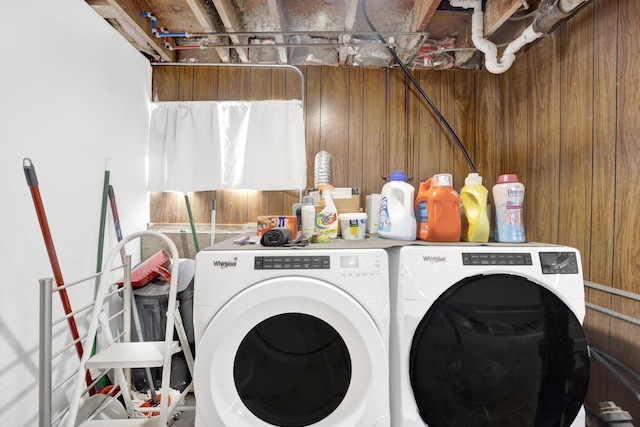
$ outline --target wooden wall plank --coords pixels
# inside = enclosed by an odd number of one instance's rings
[[[179,81],[178,86],[179,95],[177,101],[192,101],[194,98],[194,93],[193,89],[194,85],[194,67],[179,67],[178,77]]]
[[[408,82],[402,69],[396,68],[390,71],[389,78],[389,124],[387,144],[387,155],[389,159],[389,173],[398,170],[406,173],[406,153],[407,134],[406,129],[406,92]]]
[[[561,85],[560,136],[561,140],[560,155],[560,196],[558,209],[559,241],[576,248],[580,251],[583,261],[583,270],[589,271],[592,188],[591,178],[592,174],[593,96],[593,41],[592,14],[593,8],[590,5],[558,31],[562,52]]]
[[[443,116],[448,122],[452,129],[458,133],[459,130],[456,123],[455,100],[455,73],[442,73],[442,94],[440,110]],[[454,147],[455,143],[449,132],[442,125],[441,130],[442,139],[440,141],[440,161],[437,173],[454,173]]]
[[[363,165],[367,165],[363,171],[363,194],[380,193],[385,181],[380,177],[383,173],[382,162],[382,142],[379,134],[384,133],[384,138],[389,137],[386,133],[386,71],[382,69],[366,68],[363,71],[363,103],[365,107],[363,111],[363,146],[368,147],[363,153]]]
[[[286,100],[286,69],[281,68],[277,68],[272,70],[271,79],[271,93],[272,99],[281,100]],[[257,84],[258,82],[252,82],[252,86]]]
[[[528,240],[558,243],[558,214],[557,209],[559,197],[559,169],[560,125],[559,75],[558,36],[552,34],[528,51],[535,56],[535,61],[529,62],[532,75],[537,77],[529,80],[530,101],[532,105],[531,115],[528,124],[530,137],[527,156],[529,160],[527,178],[525,185],[525,229]]]
[[[315,156],[321,149],[320,134],[321,136],[321,93],[322,67],[305,67],[305,73],[306,77],[305,84],[306,102],[305,107],[306,113],[305,117],[306,129],[305,135],[306,141],[307,165],[307,185],[312,189],[314,185],[314,164]]]
[[[620,2],[619,25],[618,33],[627,35],[635,33],[635,37],[618,37],[618,71],[617,132],[618,140],[616,146],[616,190],[615,210],[618,214],[615,219],[615,235],[614,286],[627,290],[638,289],[640,282],[640,217],[638,213],[638,202],[640,194],[640,122],[638,118],[640,94],[640,80],[637,73],[640,68],[640,47],[637,36],[640,26],[640,2],[634,1]]]
[[[179,66],[172,66],[168,65],[166,66],[157,66],[153,68],[152,84],[153,90],[152,101],[171,101],[178,100]]]
[[[193,101],[214,101],[218,99],[218,67],[200,66],[195,66],[193,72]]]
[[[475,98],[476,93],[475,88],[476,82],[475,78],[476,74],[474,71],[462,70],[453,73],[455,78],[455,130],[462,144],[473,161],[476,147],[476,137],[477,133],[476,126],[476,106],[479,101]],[[453,168],[452,170],[454,187],[459,190],[463,187],[466,176],[472,171],[463,153],[452,138],[451,142],[453,153]]]
[[[529,72],[529,56],[515,61],[509,75],[508,106],[504,106],[509,111],[505,114],[497,113],[498,117],[501,117],[506,129],[508,142],[507,147],[508,153],[506,162],[501,165],[505,168],[496,170],[492,185],[496,182],[500,173],[516,173],[522,182],[528,182],[527,168],[528,162],[527,155],[530,142],[527,123],[531,109],[529,99],[529,89],[527,83],[534,75]]]
[[[419,110],[419,129],[417,134],[416,147],[416,155],[418,159],[418,164],[416,170],[417,177],[414,181],[418,190],[420,182],[427,180],[440,171],[440,155],[441,145],[444,138],[442,130],[444,126],[426,100],[419,98],[415,100]],[[427,70],[421,70],[419,73],[419,82],[425,93],[435,106],[441,106],[442,102],[442,79],[443,73]]]
[[[495,181],[495,175],[497,152],[504,142],[508,140],[508,136],[503,129],[504,125],[497,117],[496,108],[498,104],[497,97],[505,97],[508,93],[508,86],[504,86],[504,82],[509,82],[506,78],[498,79],[492,74],[485,71],[479,73],[476,79],[475,93],[477,104],[474,118],[476,131],[474,147],[472,157],[476,170],[483,178],[483,183],[490,193],[488,203],[493,205],[491,193],[492,186]],[[498,105],[504,105],[505,101],[500,101]],[[492,225],[494,219],[490,218],[490,222]]]
[[[273,73],[270,68],[265,68],[260,67],[256,68],[250,68],[249,93],[248,99],[254,101],[260,101],[273,99],[273,88],[272,86],[273,82],[272,77]]]
[[[615,187],[615,181],[610,174],[616,169],[616,111],[617,85],[617,75],[612,69],[617,60],[617,50],[612,48],[610,37],[617,32],[618,2],[612,1],[596,1],[594,5],[594,40],[594,82],[593,153],[592,200],[591,211],[592,223],[590,244],[591,248],[589,262],[590,266],[587,279],[594,282],[612,286],[613,282],[614,225]],[[640,287],[636,287],[636,292],[640,291]]]
[[[336,67],[322,67],[322,80],[320,96],[320,149],[329,152],[332,156],[332,182],[335,187],[349,187],[348,176],[349,163],[348,159],[349,151],[348,143],[349,135],[349,117],[348,110],[349,106],[348,73]]]
[[[363,182],[363,170],[369,166],[364,164],[364,151],[370,149],[363,142],[363,123],[362,118],[365,107],[363,103],[364,95],[364,88],[362,84],[363,76],[363,72],[362,68],[353,68],[348,71],[349,81],[349,86],[348,123],[347,121],[348,133],[348,170],[347,181],[351,187],[356,187],[362,190]],[[361,207],[364,208],[365,196],[361,195]]]

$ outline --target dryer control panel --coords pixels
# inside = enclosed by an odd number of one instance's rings
[[[258,256],[254,258],[254,270],[278,270],[301,269],[330,269],[330,256],[303,255],[297,256],[292,256],[286,255],[284,256]]]

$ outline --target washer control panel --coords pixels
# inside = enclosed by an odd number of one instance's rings
[[[530,253],[488,253],[485,252],[481,253],[462,253],[463,265],[468,265],[472,266],[476,265],[481,266],[491,265],[500,266],[527,265],[532,265],[532,257]]]
[[[577,257],[575,252],[540,252],[539,255],[543,274],[578,274],[579,272]]]

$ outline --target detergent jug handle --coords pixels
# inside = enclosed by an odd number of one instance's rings
[[[413,211],[414,202],[413,197],[412,191],[404,191],[403,194],[404,195],[403,204],[404,207],[410,207],[411,211]]]

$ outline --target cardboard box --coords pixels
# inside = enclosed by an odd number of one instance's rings
[[[257,221],[257,234],[260,236],[264,235],[268,230],[276,228],[287,228],[291,231],[292,239],[297,239],[297,220],[296,216],[276,215],[266,215],[264,216],[258,216]]]
[[[370,194],[366,196],[366,208],[367,218],[366,231],[371,234],[378,233],[379,214],[380,202],[381,194]]]
[[[361,212],[360,201],[361,201],[360,196],[359,189],[345,188],[337,188],[332,191],[331,199],[335,204],[338,215],[344,213],[356,213]],[[324,199],[319,195],[319,203],[315,206],[316,210],[316,216],[324,207]],[[315,192],[311,192],[310,195],[314,196]]]

